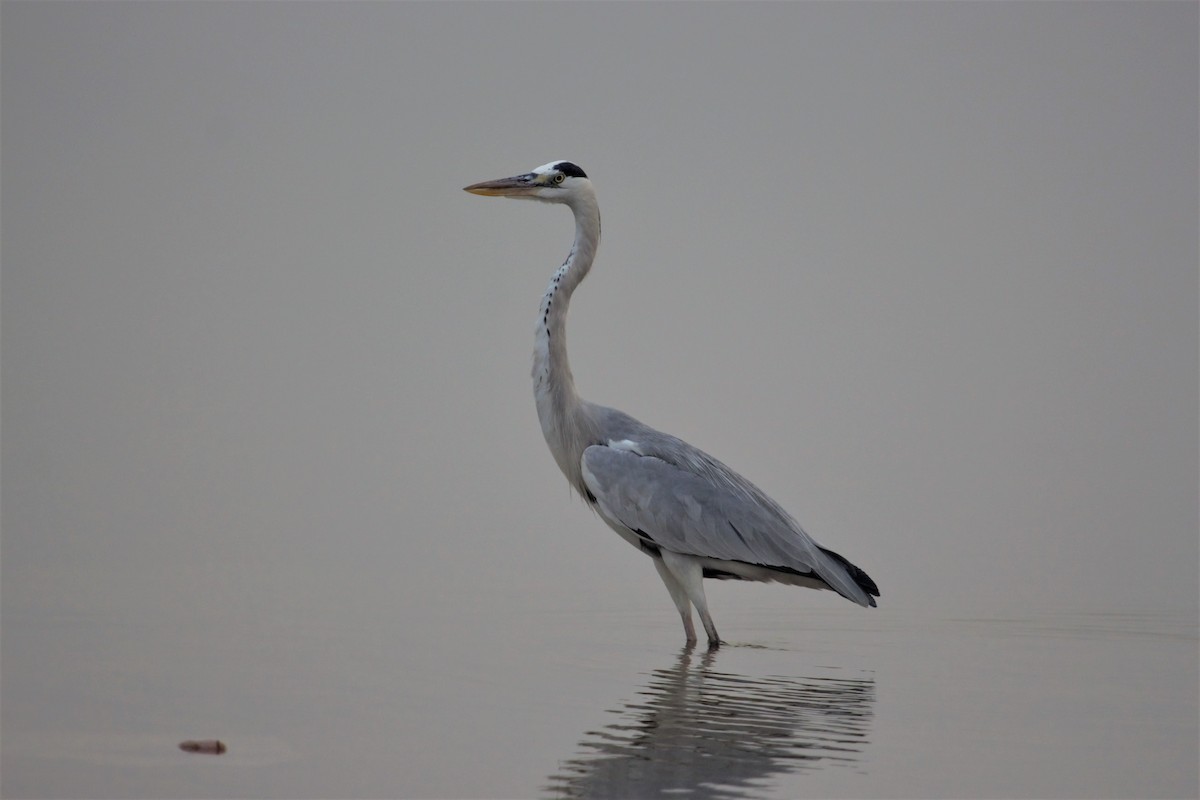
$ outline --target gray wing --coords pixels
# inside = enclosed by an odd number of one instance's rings
[[[875,586],[863,572],[835,554],[820,547],[778,505],[748,481],[719,462],[678,439],[654,432],[664,441],[651,443],[644,438],[587,447],[582,455],[583,479],[605,521],[627,528],[650,545],[687,555],[771,569],[764,579],[787,580],[786,575],[811,576],[861,606],[876,604],[856,579],[865,578],[871,590]]]

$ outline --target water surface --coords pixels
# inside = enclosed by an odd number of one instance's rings
[[[669,602],[647,609],[551,610],[515,595],[493,615],[458,615],[435,606],[333,605],[320,595],[234,618],[220,601],[181,625],[176,608],[48,608],[16,601],[4,610],[3,794],[7,797],[653,797],[1192,797],[1197,795],[1197,627],[1193,611],[1033,612],[1009,615],[959,615],[884,608],[870,613],[811,594],[767,591],[721,597],[717,620],[731,643],[717,652],[685,648]],[[229,750],[219,757],[180,752],[180,740],[220,738]]]

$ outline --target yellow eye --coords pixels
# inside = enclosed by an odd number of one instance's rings
[[[560,172],[555,174],[553,181],[556,184],[560,184],[564,182],[566,175]]]

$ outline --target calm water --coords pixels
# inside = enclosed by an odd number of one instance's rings
[[[1197,797],[1197,632],[1195,612],[1093,613],[1044,612],[974,617],[885,609],[870,613],[808,593],[764,590],[721,598],[716,617],[731,644],[717,652],[683,649],[670,603],[643,610],[549,611],[514,596],[475,616],[439,612],[437,604],[338,608],[316,591],[310,605],[296,600],[238,616],[216,599],[213,614],[197,607],[190,622],[152,607],[97,611],[11,602],[3,617],[3,792],[6,797],[807,797]],[[221,738],[229,751],[219,756],[182,753],[180,740]]]

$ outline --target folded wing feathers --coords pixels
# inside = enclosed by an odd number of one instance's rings
[[[588,447],[583,454],[584,479],[602,514],[631,530],[646,532],[660,547],[679,553],[764,566],[802,574],[813,573],[840,594],[862,605],[875,605],[867,593],[875,587],[866,574],[845,559],[818,546],[783,509],[753,485],[716,460],[675,438],[655,432],[662,441],[639,439],[638,452],[599,445]]]

